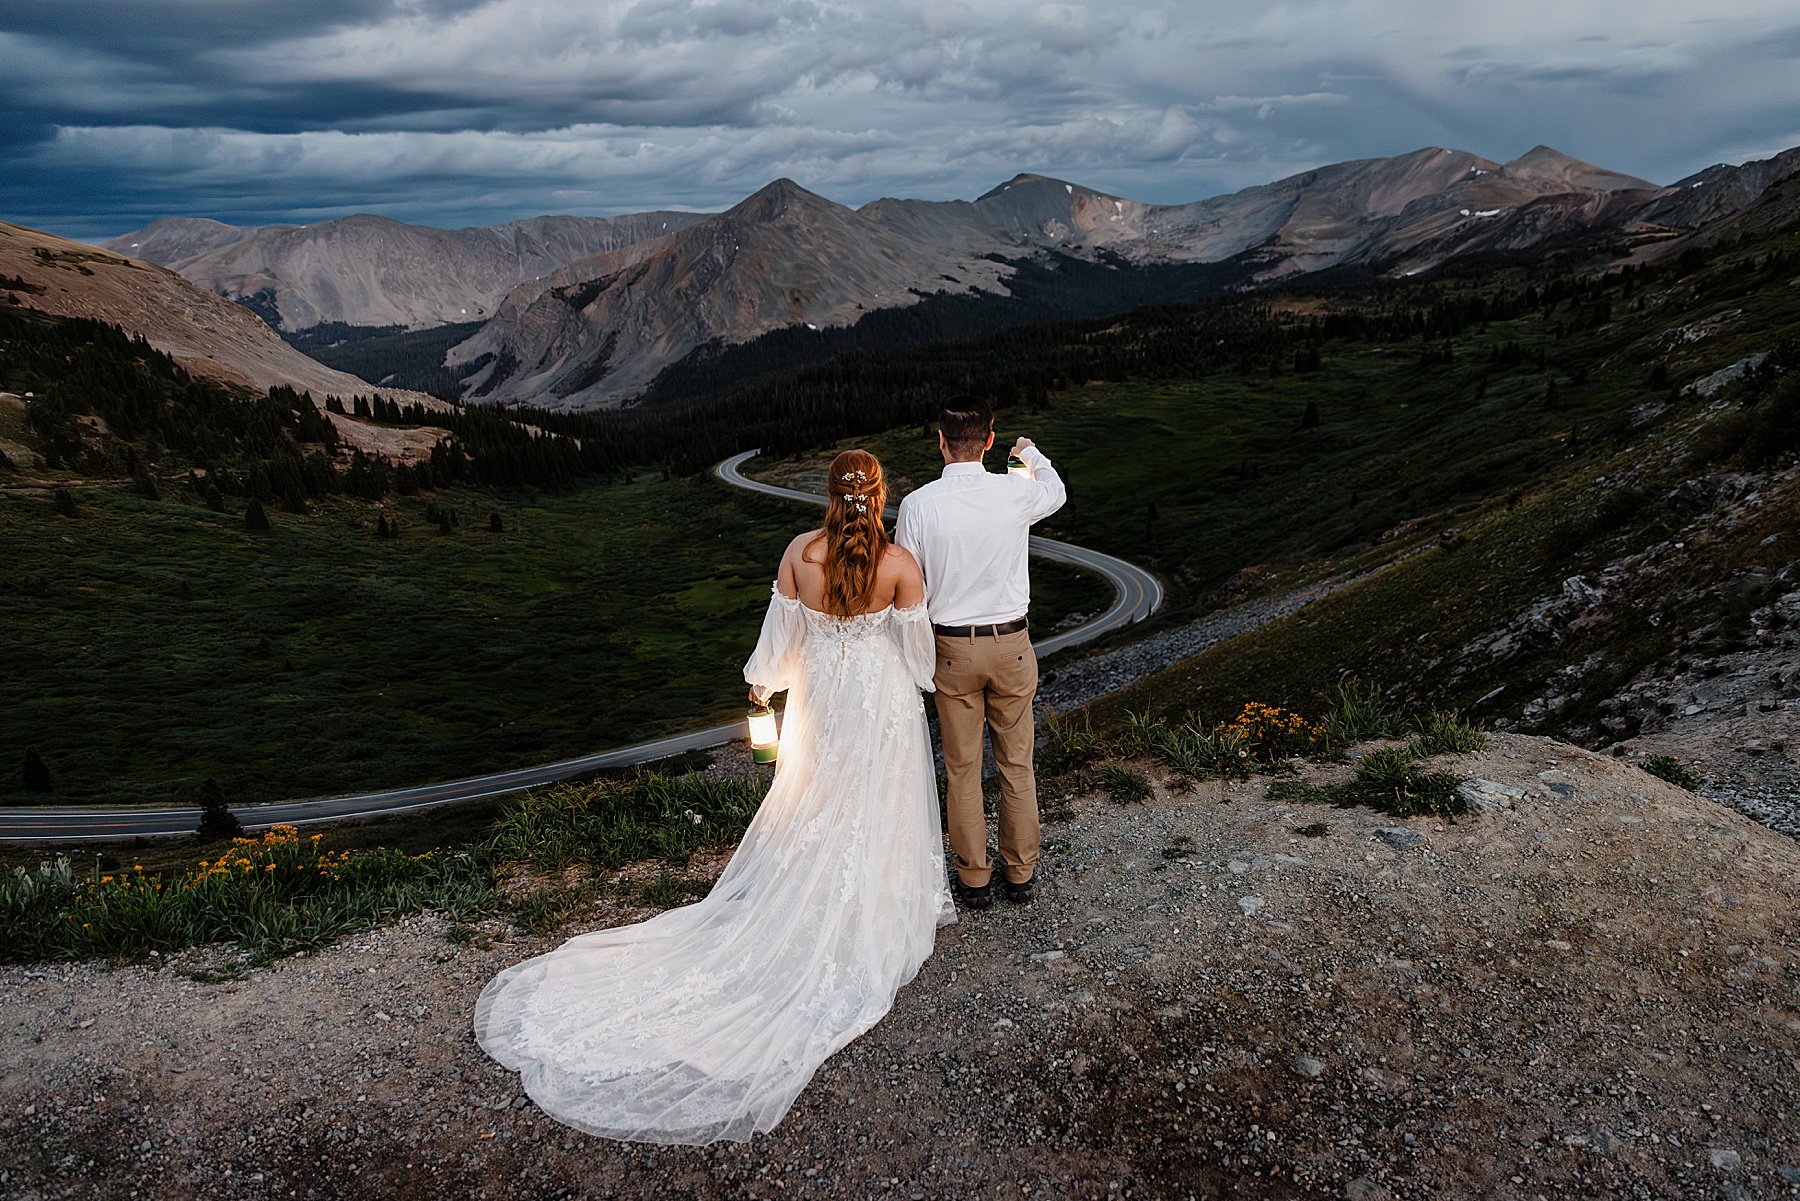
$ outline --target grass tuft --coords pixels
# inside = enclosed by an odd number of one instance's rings
[[[1338,791],[1339,804],[1364,806],[1399,817],[1422,816],[1453,816],[1466,811],[1466,803],[1458,792],[1459,778],[1447,772],[1424,773],[1414,762],[1407,750],[1400,748],[1382,748],[1370,752],[1359,760],[1355,777]]]
[[[1387,702],[1376,683],[1349,676],[1333,686],[1329,699],[1329,707],[1320,725],[1323,740],[1330,746],[1340,748],[1359,742],[1396,736],[1401,731],[1402,721],[1399,711]]]
[[[1414,757],[1423,758],[1439,754],[1470,753],[1485,750],[1489,742],[1489,735],[1480,725],[1463,719],[1454,711],[1434,710],[1415,722],[1415,729],[1408,743],[1408,750]]]
[[[1094,772],[1096,785],[1118,804],[1126,804],[1145,801],[1152,797],[1152,789],[1149,779],[1141,772],[1120,763],[1108,762],[1100,765]]]
[[[1309,804],[1327,804],[1336,802],[1336,793],[1330,787],[1298,780],[1279,780],[1270,784],[1267,794],[1268,800]]]
[[[644,904],[666,909],[689,904],[706,896],[712,886],[706,881],[666,871],[659,873],[656,879],[643,886],[639,895]]]
[[[1035,766],[1047,777],[1085,769],[1100,755],[1104,747],[1104,738],[1093,727],[1091,716],[1084,712],[1078,719],[1052,711],[1043,722],[1043,745],[1036,749]]]

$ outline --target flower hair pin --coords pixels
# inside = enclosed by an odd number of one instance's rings
[[[845,483],[854,483],[859,490],[868,482],[869,476],[863,470],[852,470],[844,473],[838,478]],[[868,495],[859,491],[855,493],[846,493],[845,498],[846,502],[854,505],[856,512],[860,514],[866,514]]]

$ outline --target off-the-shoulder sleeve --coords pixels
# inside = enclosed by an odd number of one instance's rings
[[[782,595],[777,586],[772,586],[772,595],[757,644],[743,671],[746,683],[761,687],[771,694],[789,689],[797,677],[805,628],[805,619],[800,600]]]
[[[935,691],[936,648],[925,601],[921,601],[911,607],[893,609],[889,629],[899,653],[916,685],[926,691]]]

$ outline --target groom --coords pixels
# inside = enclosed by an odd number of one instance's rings
[[[1021,473],[993,474],[983,469],[982,456],[994,443],[992,412],[984,403],[967,396],[952,399],[940,416],[939,444],[945,465],[941,477],[913,491],[900,505],[894,540],[915,556],[924,574],[928,611],[936,637],[935,692],[947,780],[948,827],[962,898],[973,909],[992,905],[994,867],[988,855],[981,780],[983,726],[988,730],[1002,783],[998,846],[1006,897],[1017,904],[1031,901],[1041,833],[1033,772],[1034,727],[1033,704],[1038,678],[1037,660],[1028,633],[1029,582],[1027,551],[1030,526],[1063,506],[1066,489],[1047,458],[1028,438],[1019,438],[1012,452],[1026,464]]]

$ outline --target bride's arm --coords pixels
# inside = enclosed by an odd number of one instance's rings
[[[926,606],[923,577],[916,560],[903,548],[895,546],[896,556],[901,562],[893,600],[893,617],[890,626],[899,653],[916,685],[925,691],[935,691],[936,647]]]
[[[784,554],[774,585],[758,642],[744,669],[744,678],[752,687],[751,700],[763,704],[773,693],[787,690],[792,685],[798,669],[800,644],[804,634],[804,617],[798,596],[797,579],[794,564],[799,539]]]

